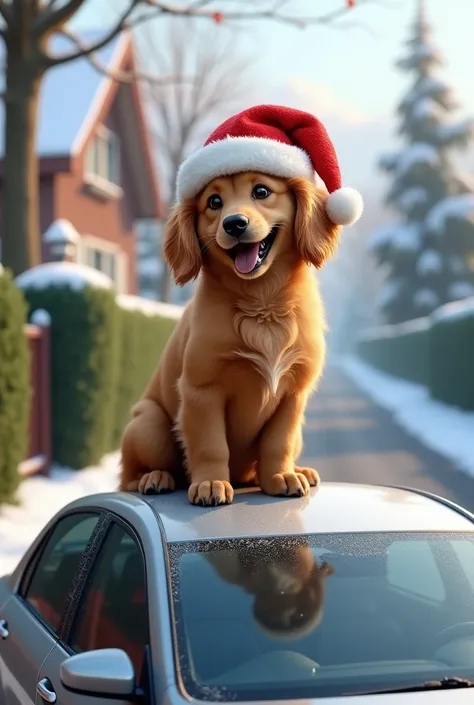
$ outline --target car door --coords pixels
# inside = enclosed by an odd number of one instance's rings
[[[38,680],[46,679],[55,695],[57,705],[93,705],[112,702],[106,697],[78,694],[66,690],[60,679],[60,664],[71,655],[97,649],[110,648],[123,649],[129,656],[135,669],[136,683],[147,693],[151,692],[150,671],[147,666],[147,655],[149,651],[149,626],[145,563],[144,555],[138,538],[129,526],[113,521],[93,564],[82,593],[67,620],[70,626],[55,646],[42,666]],[[36,705],[45,705],[40,700]]]
[[[36,702],[37,677],[41,666],[56,643],[79,561],[100,519],[100,513],[87,511],[75,513],[61,517],[47,536],[25,571],[18,590],[2,608],[0,616],[4,636],[0,640],[0,702],[4,705],[25,705]]]

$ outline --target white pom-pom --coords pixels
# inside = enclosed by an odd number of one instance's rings
[[[326,211],[328,216],[332,222],[338,225],[350,225],[356,222],[361,217],[363,210],[363,200],[361,194],[351,187],[344,187],[335,191],[328,196],[326,207]]]

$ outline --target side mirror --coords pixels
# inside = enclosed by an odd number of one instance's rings
[[[114,697],[133,697],[135,690],[135,677],[134,668],[128,655],[122,649],[100,649],[81,653],[70,657],[60,664],[60,679],[63,685],[67,690],[77,693],[91,696]]]

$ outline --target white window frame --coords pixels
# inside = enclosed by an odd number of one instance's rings
[[[122,195],[123,191],[120,184],[121,178],[120,145],[118,136],[110,129],[101,123],[96,128],[86,148],[84,156],[84,182],[98,195],[118,198]],[[109,170],[110,165],[109,158],[109,151],[113,150],[116,174],[111,174]],[[97,157],[98,164],[95,163]]]
[[[114,275],[112,279],[115,289],[118,294],[128,294],[128,255],[117,245],[102,238],[88,234],[81,238],[79,257],[82,264],[98,269],[91,261],[90,258],[90,253],[95,251],[105,255],[111,255],[114,259]],[[110,272],[99,269],[110,277]]]

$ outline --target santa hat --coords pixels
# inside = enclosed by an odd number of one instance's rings
[[[202,147],[182,163],[177,173],[177,194],[178,200],[194,197],[214,178],[246,171],[256,171],[283,178],[302,177],[322,181],[328,192],[326,211],[330,220],[337,225],[350,225],[360,218],[363,208],[363,199],[355,189],[341,186],[341,176],[336,152],[323,124],[311,114],[284,106],[268,105],[257,105],[230,117],[214,130]]]

